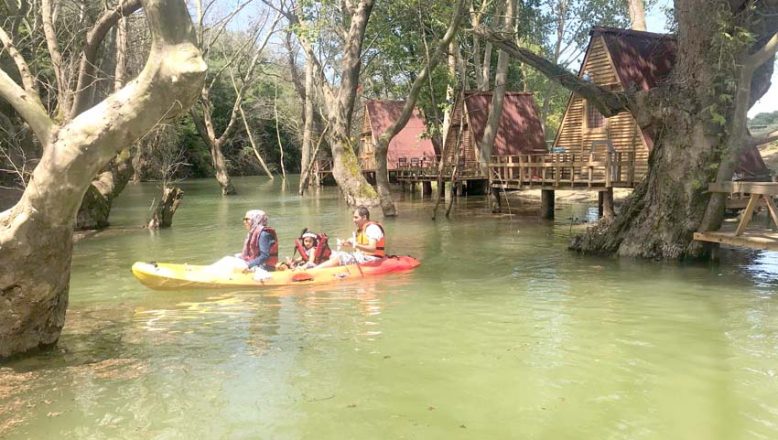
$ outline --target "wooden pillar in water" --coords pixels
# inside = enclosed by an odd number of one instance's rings
[[[603,191],[598,192],[598,212],[599,216],[611,219],[615,216],[613,197],[613,188],[611,187]]]
[[[430,181],[425,181],[423,182],[422,183],[422,195],[426,197],[427,196],[431,196],[432,194],[432,182]]]
[[[490,201],[491,209],[492,213],[496,213],[501,212],[501,191],[497,188],[491,188],[490,195]]]
[[[543,189],[541,192],[541,218],[546,219],[554,219],[555,199],[555,191]]]

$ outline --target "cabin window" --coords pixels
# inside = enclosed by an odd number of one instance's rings
[[[585,112],[586,116],[585,120],[586,128],[591,129],[599,129],[605,127],[605,118],[594,105],[593,105],[587,101],[585,103]]]

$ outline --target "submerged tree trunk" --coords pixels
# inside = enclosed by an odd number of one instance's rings
[[[222,196],[232,195],[236,194],[236,190],[232,183],[227,167],[227,162],[222,150],[223,144],[227,137],[217,137],[211,115],[210,104],[207,97],[209,93],[205,93],[206,96],[201,99],[202,115],[198,115],[194,110],[190,112],[193,121],[202,139],[208,146],[216,180],[220,187]]]
[[[501,118],[502,114],[504,98],[507,86],[508,66],[510,60],[510,56],[505,50],[499,50],[498,63],[495,78],[495,87],[492,96],[487,121],[482,138],[478,141],[479,163],[482,175],[489,177],[490,170],[489,165],[491,158],[494,144],[499,127],[499,122]],[[503,28],[504,32],[510,32],[513,28],[513,19],[515,12],[515,0],[505,0],[505,14]]]
[[[99,174],[92,182],[85,195],[77,215],[75,229],[102,229],[109,225],[108,221],[113,201],[123,190],[135,174],[133,163],[134,159],[129,146],[115,157],[106,169]],[[125,85],[127,74],[128,27],[127,18],[120,18],[116,27],[116,58],[114,74],[114,92],[119,90]],[[80,107],[84,105],[85,98],[79,96],[74,104],[74,111],[80,111]],[[93,82],[97,79],[92,77]]]
[[[0,358],[56,343],[64,323],[68,299],[73,223],[83,196],[92,178],[121,148],[134,142],[160,120],[180,113],[195,99],[206,68],[192,37],[190,17],[183,1],[161,0],[142,0],[152,39],[152,46],[146,66],[138,78],[94,107],[61,126],[57,126],[46,113],[34,89],[17,85],[4,72],[0,72],[0,97],[10,103],[29,124],[44,147],[44,153],[22,198],[14,207],[0,214]]]
[[[351,137],[351,121],[354,108],[359,77],[361,69],[362,46],[367,25],[374,4],[373,0],[362,0],[355,7],[352,16],[342,63],[342,75],[339,93],[330,99],[330,109],[329,114],[331,130],[330,143],[332,149],[333,163],[333,176],[338,184],[346,201],[350,205],[357,205],[374,206],[378,204],[378,195],[366,180],[361,171],[356,154],[356,146],[354,141]]]
[[[164,184],[161,198],[154,208],[151,219],[148,225],[149,229],[167,228],[172,226],[173,217],[179,206],[183,197],[184,193],[179,187]]]
[[[313,63],[307,63],[305,70],[305,82],[304,91],[305,95],[304,102],[304,122],[303,135],[301,153],[301,173],[305,173],[309,168],[309,163],[315,159],[312,154],[314,115],[314,72]],[[301,176],[298,192],[302,194],[305,186],[308,181],[307,176]]]
[[[107,169],[100,173],[96,179],[92,181],[83,199],[77,215],[75,228],[83,230],[94,229],[101,229],[109,226],[108,220],[114,199],[121,193],[134,174],[130,149],[125,149],[111,161]]]

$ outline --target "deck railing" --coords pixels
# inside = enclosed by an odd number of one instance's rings
[[[634,187],[635,179],[635,154],[631,152],[614,152],[609,153],[574,154],[568,153],[528,154],[512,156],[493,156],[490,166],[492,185],[508,187],[537,185],[559,187]]]

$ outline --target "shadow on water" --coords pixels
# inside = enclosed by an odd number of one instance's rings
[[[398,202],[401,217],[384,221],[391,253],[416,255],[424,264],[413,272],[354,282],[269,289],[159,292],[146,289],[133,279],[128,268],[137,260],[208,263],[239,250],[245,233],[239,220],[248,208],[266,209],[281,238],[281,254],[292,253],[292,240],[303,226],[341,238],[351,234],[350,211],[333,188],[319,191],[315,197],[296,197],[294,181],[279,195],[279,183],[257,178],[238,178],[238,197],[220,198],[214,181],[184,182],[185,199],[172,229],[154,233],[141,229],[154,189],[152,185],[131,185],[120,198],[111,217],[114,228],[76,243],[67,324],[56,349],[0,366],[0,438],[135,438],[139,436],[171,438],[405,438],[776,438],[778,382],[774,381],[778,352],[778,322],[775,318],[776,253],[723,251],[721,264],[649,263],[637,260],[585,257],[565,250],[571,235],[585,227],[574,219],[592,219],[591,205],[559,205],[556,222],[540,221],[527,206],[514,205],[516,215],[491,215],[482,196],[458,199],[451,219],[430,220],[434,201],[405,194]]]

